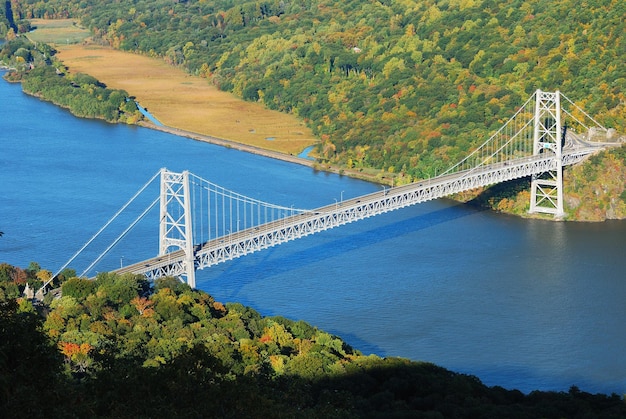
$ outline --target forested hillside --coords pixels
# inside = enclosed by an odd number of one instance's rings
[[[400,182],[426,177],[448,166],[503,123],[535,89],[560,90],[603,124],[623,132],[626,125],[626,70],[623,58],[626,54],[626,3],[620,0],[592,0],[582,3],[572,0],[547,2],[538,0],[358,1],[299,0],[295,1],[169,0],[104,2],[96,0],[12,0],[16,23],[29,18],[75,17],[92,30],[97,41],[119,48],[161,57],[245,98],[303,117],[321,139],[320,155],[329,162],[355,168],[373,167],[401,175]]]
[[[302,322],[278,317],[263,317],[253,309],[237,304],[221,304],[204,292],[193,290],[175,278],[165,278],[150,284],[141,276],[100,273],[95,281],[77,278],[70,269],[60,275],[62,296],[49,292],[43,305],[32,305],[30,300],[18,297],[27,289],[37,289],[51,274],[34,262],[25,269],[0,263],[0,416],[8,418],[105,417],[121,418],[154,417],[310,418],[395,417],[622,418],[626,413],[626,405],[619,395],[592,395],[573,387],[567,392],[533,392],[528,395],[498,387],[488,388],[475,377],[455,373],[428,363],[363,355],[338,338]]]

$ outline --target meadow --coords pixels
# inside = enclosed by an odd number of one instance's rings
[[[182,69],[174,67],[160,59],[116,50],[91,43],[87,33],[79,28],[70,20],[48,20],[34,19],[31,24],[38,28],[28,35],[32,40],[52,44],[57,50],[57,57],[68,68],[70,73],[84,73],[93,76],[110,88],[125,90],[132,96],[160,122],[166,126],[209,136],[215,137],[285,154],[296,155],[306,148],[316,143],[317,139],[301,120],[292,115],[266,109],[262,104],[244,101],[229,93],[221,91],[209,83],[207,79],[188,74]]]
[[[73,19],[58,19],[54,20],[40,19],[33,19],[29,21],[33,30],[27,34],[28,38],[36,42],[43,42],[54,45],[66,45],[79,43],[84,41],[90,34],[89,30],[81,27]]]

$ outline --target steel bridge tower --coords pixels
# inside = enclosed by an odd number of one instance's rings
[[[172,246],[183,250],[185,254],[184,267],[185,272],[182,276],[186,277],[186,282],[190,287],[195,288],[195,257],[193,245],[193,231],[190,193],[189,172],[176,173],[161,169],[160,215],[159,256],[165,256]]]
[[[532,176],[531,187],[531,199],[529,212],[534,214],[538,212],[552,214],[558,217],[564,216],[563,201],[563,174],[562,155],[563,137],[561,117],[560,92],[543,92],[537,89],[534,116],[534,156],[543,153],[554,153],[555,157],[553,166],[545,172]]]

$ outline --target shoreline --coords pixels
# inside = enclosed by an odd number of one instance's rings
[[[351,178],[377,184],[390,184],[383,181],[375,175],[370,175],[350,170],[322,164],[316,160],[311,160],[289,154],[282,153],[251,145],[241,143],[213,136],[164,125],[157,125],[151,122],[143,120],[134,125],[192,139],[196,141],[204,142],[253,154],[309,167],[313,170],[336,174],[340,176],[347,176]]]
[[[143,120],[131,125],[147,128],[191,139],[197,141],[208,143],[269,158],[309,167],[314,170],[323,172],[336,174],[340,176],[347,176],[351,178],[377,184],[386,184],[390,185],[393,183],[386,181],[385,177],[382,179],[375,174],[374,175],[321,163],[317,160],[311,160],[293,155],[267,149],[260,147],[196,132],[164,125],[157,125],[148,120]],[[27,92],[22,89],[22,92],[26,94],[48,102],[65,109],[67,108],[53,101],[49,101],[44,99],[38,95]],[[21,83],[21,79],[13,81],[3,77],[4,80],[8,82]],[[121,123],[119,122],[114,122],[106,121],[112,123]],[[105,119],[95,118],[101,120]]]
[[[306,166],[313,168],[317,164],[316,160],[308,160],[300,157],[268,150],[262,148],[212,136],[163,125],[159,126],[150,122],[142,121],[135,125],[195,140],[250,153]]]
[[[90,75],[104,83],[108,88],[123,90],[160,123],[168,127],[235,142],[296,157],[306,148],[319,143],[319,139],[314,136],[312,130],[306,126],[305,121],[295,115],[269,109],[257,101],[245,101],[231,93],[220,90],[206,78],[190,74],[157,58],[88,43],[84,45],[58,46],[56,57],[68,68],[68,74],[82,73]]]
[[[337,166],[327,162],[314,158],[301,157],[302,150],[319,143],[319,139],[312,136],[310,141],[306,144],[301,143],[301,138],[297,137],[296,146],[292,145],[283,149],[274,147],[269,144],[265,144],[257,139],[251,144],[236,135],[230,136],[236,127],[230,126],[223,130],[213,133],[209,133],[205,130],[198,127],[185,124],[186,120],[173,120],[168,123],[158,119],[163,125],[145,119],[131,124],[172,134],[245,152],[282,161],[312,168],[315,171],[336,174],[376,184],[393,186],[396,175],[386,173],[380,170],[365,168],[359,168],[355,169]],[[72,71],[72,65],[67,63],[64,57],[60,56],[61,52],[66,53],[71,50],[59,51],[59,59]],[[259,121],[254,119],[247,124],[254,128],[258,128]],[[185,79],[179,83],[190,84],[188,79],[189,75],[185,75]],[[128,86],[114,86],[119,89],[130,91]],[[101,75],[95,75],[99,79],[108,80]],[[135,102],[140,106],[141,99],[137,98]],[[250,112],[248,108],[243,108],[242,112]],[[273,131],[265,136],[269,137],[274,135]],[[229,101],[225,101],[226,105],[231,106]],[[155,78],[147,76],[150,81]],[[242,128],[238,125],[238,133]],[[134,57],[137,55],[128,53]],[[239,118],[236,123],[239,124]],[[236,110],[240,110],[237,106]],[[122,121],[114,121],[118,123]]]

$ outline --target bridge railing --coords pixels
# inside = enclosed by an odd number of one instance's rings
[[[311,210],[299,209],[272,204],[231,191],[195,175],[191,175],[191,195],[186,197],[193,208],[192,236],[195,268],[209,266],[218,260],[223,261],[305,235],[385,212],[470,189],[554,169],[553,151],[548,148],[541,154],[536,154],[534,118],[537,93],[534,93],[503,126],[467,156],[437,177],[381,191]],[[572,105],[570,110],[564,109],[570,123],[568,132],[562,131],[566,142],[562,157],[562,165],[574,164],[604,145],[591,143],[597,133],[608,131],[563,95],[567,104]],[[140,263],[118,269],[118,273],[127,272],[144,273],[153,278],[164,275],[179,275],[189,268],[189,257],[184,250],[175,250]],[[574,134],[574,130],[587,132],[586,136]],[[541,121],[541,124],[550,125],[550,121]],[[171,208],[172,213],[181,209]]]
[[[526,177],[552,169],[556,163],[549,153],[533,155],[497,163],[488,164],[453,173],[448,173],[432,178],[405,185],[389,188],[310,210],[299,210],[287,216],[244,229],[230,231],[224,235],[212,238],[194,246],[194,269],[201,269],[230,260],[295,239],[369,217],[476,188],[514,179]],[[117,273],[131,272],[144,274],[152,280],[162,276],[179,276],[185,273],[185,254],[182,249],[116,270]],[[563,154],[563,165],[576,163],[598,150],[598,146],[580,146],[569,149]]]

